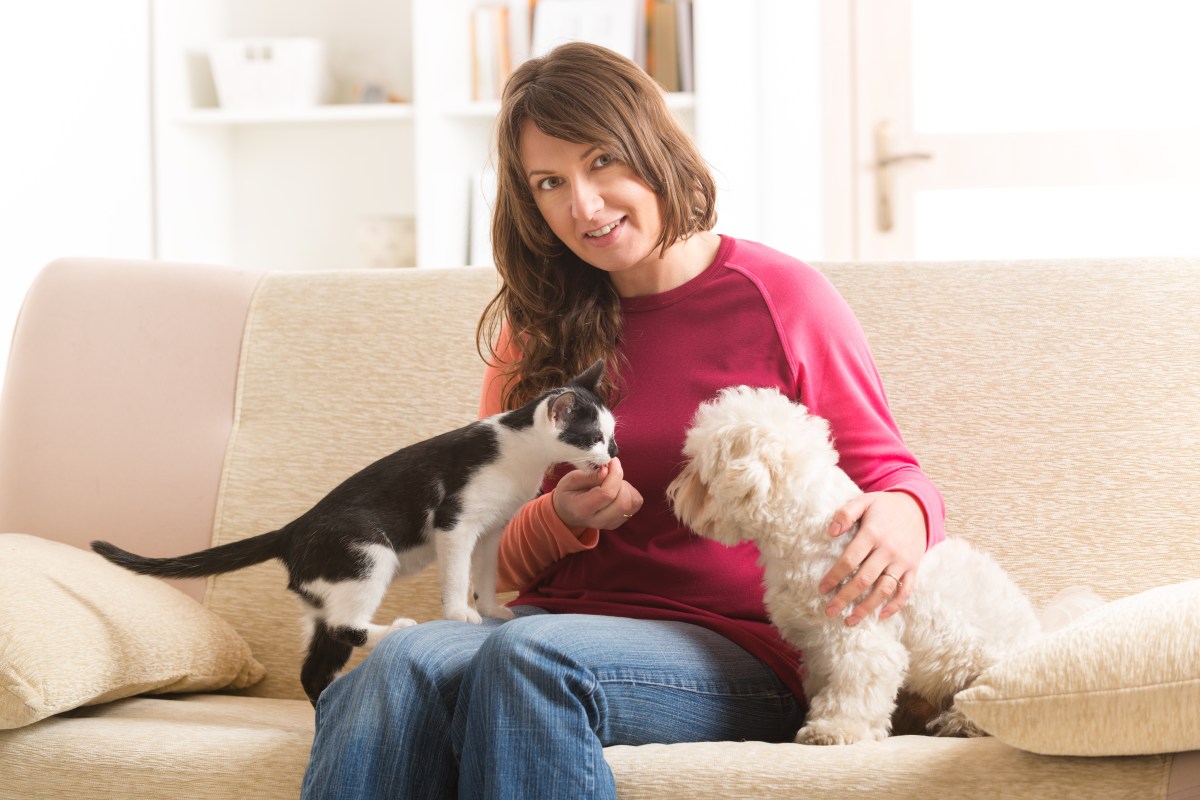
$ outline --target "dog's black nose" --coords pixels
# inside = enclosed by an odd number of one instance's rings
[[[618,445],[614,437],[610,442],[608,449],[608,455],[611,457],[616,457],[618,453]]]

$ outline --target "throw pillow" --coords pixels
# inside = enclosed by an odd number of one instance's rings
[[[111,564],[90,551],[24,534],[0,534],[0,730],[20,727],[69,709],[139,694],[243,688],[259,680],[265,671],[231,626],[191,598],[157,579],[138,575]]]
[[[1200,749],[1200,729],[1196,711],[1200,706],[1200,579],[1154,589],[1110,603],[1088,613],[1024,651],[985,671],[970,687],[956,695],[956,702],[969,719],[997,738],[1022,750],[1051,755],[1098,756],[1143,755]]]

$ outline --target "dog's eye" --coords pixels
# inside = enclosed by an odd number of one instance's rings
[[[594,444],[602,444],[604,443],[604,439],[603,435],[598,435],[595,439]]]

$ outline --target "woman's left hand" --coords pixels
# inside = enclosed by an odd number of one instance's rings
[[[818,587],[821,595],[827,595],[850,577],[825,608],[827,616],[835,617],[861,596],[867,593],[846,618],[846,625],[855,625],[886,601],[879,619],[885,619],[898,611],[912,594],[921,560],[926,550],[926,528],[924,515],[917,501],[909,494],[900,491],[864,493],[847,503],[834,516],[828,533],[835,537],[848,533],[858,521],[859,529],[835,565],[821,580]]]

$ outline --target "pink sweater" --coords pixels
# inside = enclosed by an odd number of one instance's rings
[[[829,420],[842,467],[864,491],[897,490],[911,494],[924,510],[930,547],[944,537],[944,506],[940,495],[906,447],[892,417],[863,332],[844,300],[821,274],[797,260],[759,244],[725,237],[712,265],[690,282],[662,294],[622,299],[624,330],[621,348],[629,363],[622,376],[626,392],[614,410],[624,478],[640,491],[645,501],[642,509],[616,531],[570,530],[554,513],[549,492],[526,506],[503,532],[500,559],[500,586],[521,592],[513,604],[532,604],[554,611],[687,621],[715,630],[768,663],[800,698],[799,653],[779,638],[765,611],[756,547],[748,542],[732,549],[692,534],[673,517],[663,492],[680,467],[685,431],[698,405],[729,385],[773,386]],[[481,411],[483,415],[500,412],[498,370],[488,369]]]

